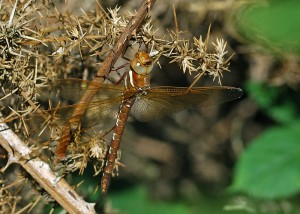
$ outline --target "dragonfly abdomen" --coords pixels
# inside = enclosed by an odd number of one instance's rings
[[[110,179],[114,168],[116,157],[117,159],[117,153],[119,149],[121,140],[129,114],[131,108],[135,101],[135,97],[133,97],[125,100],[120,107],[119,113],[117,119],[116,125],[115,126],[114,131],[110,145],[110,148],[107,157],[106,164],[104,168],[103,175],[101,181],[101,185],[102,195],[106,195],[110,183]]]

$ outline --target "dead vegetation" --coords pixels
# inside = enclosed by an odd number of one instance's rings
[[[70,200],[81,198],[65,183],[60,186],[51,185],[51,176],[61,176],[78,170],[81,175],[89,162],[93,165],[95,175],[99,174],[103,166],[103,162],[107,149],[106,142],[99,134],[98,130],[85,134],[85,130],[79,130],[75,133],[69,148],[69,156],[65,163],[59,166],[55,166],[55,175],[51,174],[51,169],[46,172],[49,180],[42,181],[38,179],[40,172],[25,167],[31,162],[37,162],[43,166],[42,160],[48,163],[53,151],[53,146],[49,140],[37,142],[27,119],[35,115],[43,116],[45,121],[37,125],[41,130],[48,127],[57,132],[57,122],[53,122],[54,116],[40,109],[48,109],[40,101],[41,92],[58,79],[73,77],[108,83],[115,83],[120,77],[115,62],[126,51],[146,50],[158,62],[167,59],[171,63],[176,63],[183,72],[192,76],[191,86],[197,83],[202,76],[208,76],[219,85],[224,72],[228,72],[229,61],[232,56],[226,49],[227,42],[222,39],[210,40],[210,27],[206,28],[207,35],[188,39],[188,32],[181,31],[177,20],[175,10],[168,9],[168,13],[172,14],[175,27],[171,29],[153,24],[152,19],[148,13],[153,3],[152,1],[144,1],[139,8],[130,8],[130,12],[124,12],[122,7],[105,8],[98,2],[94,2],[94,10],[81,10],[79,16],[58,8],[64,4],[53,1],[44,1],[40,3],[33,1],[16,1],[0,1],[0,48],[1,52],[0,63],[1,105],[2,120],[8,123],[11,129],[23,139],[12,148],[8,139],[2,146],[6,151],[1,151],[1,157],[9,162],[1,169],[1,181],[2,187],[0,191],[1,201],[0,205],[2,213],[27,212],[42,206],[38,201],[41,200],[40,194],[58,201],[63,200],[67,205],[63,206],[70,212],[75,207],[69,206],[73,202],[61,197],[66,193],[54,192],[60,188],[65,189],[69,191]],[[169,163],[170,159],[178,161],[174,152],[167,146],[163,147],[169,155],[167,160],[161,160],[170,171],[174,166]],[[220,175],[198,167],[192,170],[197,174],[204,174],[210,179],[217,179]],[[17,177],[19,168],[11,167],[10,163],[18,163],[32,175]],[[155,160],[160,158],[155,152],[149,153],[142,149],[146,155]],[[226,133],[221,126],[216,128],[215,132]],[[129,171],[136,173],[141,170],[138,165],[134,172],[134,166]],[[186,119],[188,126],[192,127],[191,117]],[[181,137],[188,141],[192,140],[184,133]],[[37,191],[22,191],[26,186]],[[148,140],[155,145],[162,146],[160,142]],[[36,201],[29,203],[28,201],[35,194]],[[172,132],[173,127],[169,127],[165,133]],[[216,172],[221,173],[227,170],[223,168]],[[92,205],[88,205],[89,211],[93,212]],[[154,9],[153,14],[157,14],[160,10]],[[191,153],[199,159],[201,155]],[[40,182],[45,183],[50,188],[46,188]],[[176,138],[170,135],[170,142]],[[222,123],[228,124],[226,117]],[[119,166],[124,165],[119,158]],[[216,138],[207,141],[217,142]],[[134,149],[138,150],[142,148],[143,140],[140,147]],[[194,134],[198,129],[191,129]],[[83,207],[87,202],[81,201]],[[215,164],[211,161],[205,164]],[[141,171],[139,177],[144,177]],[[231,136],[224,136],[225,140]],[[156,6],[161,7],[158,1]],[[182,120],[180,117],[174,120]],[[1,128],[7,129],[6,125]],[[38,167],[33,164],[32,168]]]

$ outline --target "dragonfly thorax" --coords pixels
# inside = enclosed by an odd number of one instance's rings
[[[150,74],[152,70],[153,66],[153,62],[151,58],[147,53],[143,52],[137,52],[135,55],[134,59],[131,61],[130,66],[131,70],[129,71],[125,81],[125,84],[126,88],[135,88],[139,90],[139,89],[148,88],[150,87]]]
[[[128,74],[125,79],[125,84],[126,88],[134,88],[138,90],[146,87],[147,88],[151,87],[150,86],[150,76],[149,74],[145,75],[140,75],[135,72],[131,70],[128,73]]]

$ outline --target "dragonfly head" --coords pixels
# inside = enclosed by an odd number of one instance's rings
[[[132,70],[136,73],[140,75],[146,75],[150,74],[153,67],[153,62],[150,56],[145,52],[137,52],[135,55],[134,59],[131,61],[130,65]]]

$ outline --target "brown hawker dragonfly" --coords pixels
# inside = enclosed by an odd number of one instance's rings
[[[102,194],[105,195],[107,192],[117,156],[122,136],[130,111],[138,121],[148,121],[160,118],[166,115],[178,112],[188,107],[211,106],[240,98],[243,93],[241,89],[227,86],[199,87],[186,88],[184,87],[150,87],[150,73],[153,66],[153,62],[150,56],[144,52],[137,52],[134,59],[130,62],[130,70],[126,76],[124,86],[108,84],[98,84],[76,79],[65,79],[57,82],[61,92],[67,91],[72,94],[66,95],[68,99],[78,97],[90,90],[97,90],[96,95],[86,108],[86,112],[81,119],[77,118],[76,114],[70,114],[70,108],[78,107],[88,105],[83,103],[59,108],[58,113],[68,121],[59,140],[56,155],[60,161],[64,159],[68,144],[70,140],[70,134],[73,121],[80,121],[82,127],[95,125],[99,123],[105,124],[110,120],[115,117],[116,121],[114,126],[112,138],[110,143],[102,178],[101,183]]]

